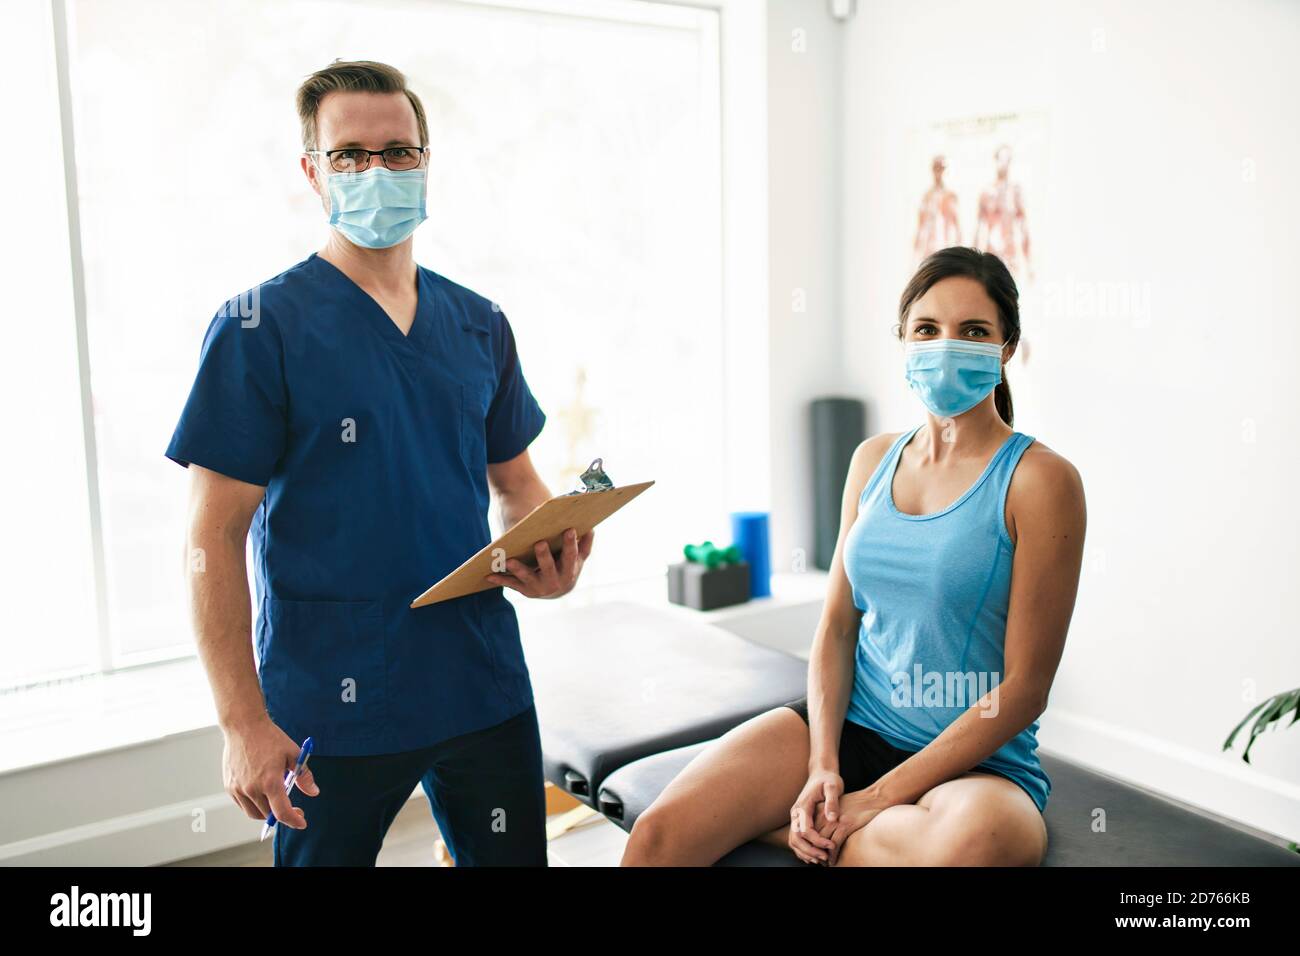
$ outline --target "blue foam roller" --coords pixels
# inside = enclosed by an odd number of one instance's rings
[[[751,597],[771,596],[770,582],[771,572],[769,536],[769,516],[767,512],[733,512],[731,516],[733,542],[739,549],[750,569]]]

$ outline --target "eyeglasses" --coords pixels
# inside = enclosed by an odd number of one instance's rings
[[[412,169],[419,166],[429,147],[397,146],[375,151],[362,148],[344,148],[327,151],[315,150],[306,151],[308,155],[325,155],[332,170],[341,173],[366,171],[371,165],[372,157],[379,156],[385,167],[396,171]]]

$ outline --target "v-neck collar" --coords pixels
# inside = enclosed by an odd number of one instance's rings
[[[960,496],[942,509],[921,515],[902,512],[895,503],[893,490],[894,478],[901,462],[903,452],[924,425],[924,423],[915,427],[899,447],[888,472],[888,485],[886,497],[891,510],[896,516],[909,520],[926,520],[940,517],[954,511],[980,488],[993,472],[996,464],[1010,447],[1019,433],[1013,430],[991,457],[974,483]]]
[[[427,312],[433,307],[432,294],[422,270],[418,265],[416,274],[417,302],[412,324],[407,333],[403,334],[394,321],[375,299],[337,266],[313,252],[309,258],[335,277],[360,304],[360,310],[384,339],[392,344],[420,350],[428,337],[430,324]]]

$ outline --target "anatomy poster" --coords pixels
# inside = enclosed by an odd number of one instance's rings
[[[943,120],[912,129],[906,185],[912,210],[910,243],[913,268],[929,253],[951,245],[967,245],[997,254],[1006,263],[1022,292],[1033,285],[1046,171],[1048,134],[1046,114],[1040,111],[989,114]]]

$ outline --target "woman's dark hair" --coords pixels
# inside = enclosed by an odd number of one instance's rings
[[[922,262],[906,287],[900,300],[897,334],[900,340],[904,338],[907,316],[912,305],[940,280],[956,276],[970,277],[978,281],[996,306],[1005,344],[1012,346],[1018,343],[1021,333],[1017,286],[1005,264],[997,255],[968,247],[954,246],[934,252]],[[994,400],[997,411],[1008,427],[1013,425],[1013,403],[1004,368],[1001,382],[995,388]]]

